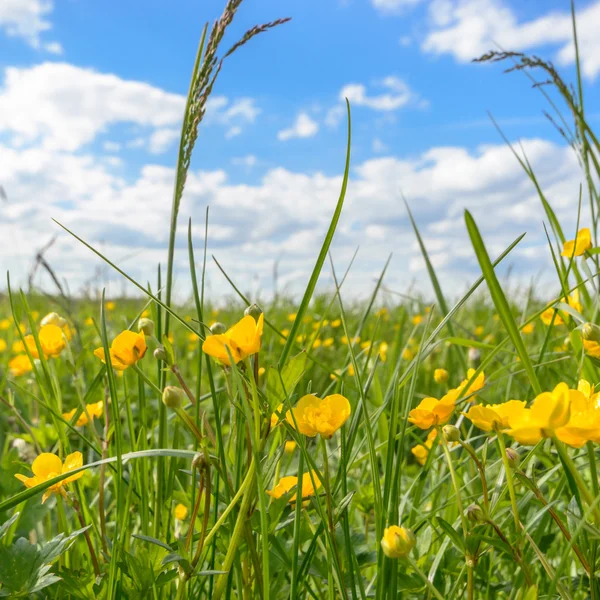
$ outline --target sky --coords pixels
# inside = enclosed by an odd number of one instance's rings
[[[491,254],[496,256],[522,232],[528,234],[507,260],[516,283],[552,281],[552,263],[543,228],[543,213],[537,192],[490,119],[492,114],[508,140],[526,155],[566,231],[574,235],[579,191],[583,178],[575,154],[544,115],[548,102],[522,73],[505,74],[503,65],[473,64],[472,59],[497,48],[538,55],[553,62],[568,82],[576,79],[569,0],[244,0],[223,42],[222,53],[254,25],[289,16],[292,21],[256,37],[225,61],[201,126],[180,211],[175,262],[178,299],[190,293],[186,227],[190,217],[198,262],[204,245],[205,212],[209,206],[207,289],[215,303],[232,291],[210,257],[214,255],[238,286],[254,298],[269,297],[274,292],[303,293],[339,196],[346,149],[345,97],[350,101],[353,128],[350,179],[344,209],[332,247],[335,269],[343,273],[359,248],[343,291],[354,298],[368,296],[391,253],[385,286],[394,292],[432,294],[427,273],[402,199],[409,203],[446,294],[457,295],[480,274],[464,223],[463,209],[471,210]],[[176,151],[191,71],[202,28],[220,15],[226,0],[195,0],[128,2],[81,0],[0,0],[0,185],[6,198],[0,201],[0,263],[15,285],[26,285],[37,251],[57,236],[45,258],[74,295],[106,286],[110,296],[136,291],[79,242],[60,229],[51,219],[61,222],[143,284],[156,282],[157,265],[166,262]],[[600,71],[600,0],[577,0],[578,32],[587,113],[592,124],[598,123],[598,82]],[[52,291],[50,278],[38,270],[35,285]],[[330,268],[325,266],[321,285],[331,286]]]

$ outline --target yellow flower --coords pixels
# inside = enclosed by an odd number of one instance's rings
[[[290,426],[295,427],[294,418],[299,432],[310,437],[315,437],[318,433],[325,439],[331,438],[336,431],[342,427],[351,414],[351,407],[348,399],[339,394],[330,395],[321,400],[317,396],[310,394],[302,397],[294,408],[285,415]]]
[[[306,338],[306,335],[304,334],[299,334],[296,338],[296,342],[300,344],[304,342]]]
[[[526,409],[511,423],[507,433],[520,443],[526,445],[534,445],[542,439],[553,436],[555,431],[569,422],[571,398],[579,392],[569,389],[566,383],[559,383],[552,392],[545,392],[537,396],[533,402],[530,409]]]
[[[540,314],[540,318],[546,326],[550,326],[553,317],[555,312],[557,313],[554,319],[554,325],[560,325],[564,324],[564,321],[558,312],[554,308],[550,307],[545,310]]]
[[[403,359],[408,361],[413,359],[414,355],[413,351],[409,348],[405,348],[402,352],[402,357]]]
[[[332,337],[330,337],[323,340],[323,347],[329,347],[333,345],[334,343],[334,338]]]
[[[23,483],[27,488],[31,488],[43,483],[61,474],[64,474],[72,471],[83,465],[83,458],[81,452],[76,452],[67,456],[63,464],[57,455],[50,453],[42,453],[34,460],[31,469],[34,475],[30,478],[20,474],[15,474],[15,477]],[[44,503],[52,493],[60,493],[64,495],[64,491],[63,487],[70,482],[77,480],[83,475],[82,471],[63,480],[53,485],[46,490],[42,498],[42,503]]]
[[[332,321],[331,321],[330,325],[332,328],[336,328],[340,327],[341,323],[341,319],[336,319]]]
[[[400,558],[408,555],[414,547],[416,543],[416,538],[410,529],[393,525],[385,529],[381,543],[382,548],[385,555],[390,558]]]
[[[362,348],[360,349],[366,350],[370,349],[371,345],[371,341],[366,341],[362,343],[361,343],[360,347]]]
[[[473,405],[465,415],[475,426],[484,431],[497,431],[509,428],[518,420],[526,409],[526,401],[511,400],[504,403],[493,405]]]
[[[144,357],[147,348],[143,332],[137,333],[129,330],[125,330],[118,335],[113,341],[109,350],[112,367],[118,371],[122,371],[135,364]],[[105,363],[104,347],[101,347],[94,350],[94,355],[98,357],[101,361]]]
[[[452,390],[439,400],[435,398],[431,397],[424,398],[415,409],[411,410],[409,414],[408,421],[420,428],[424,430],[447,423],[455,408],[455,402],[458,395],[457,390]]]
[[[279,415],[282,413],[283,409],[283,405],[281,402],[276,408],[276,410],[271,414],[271,418],[270,423],[271,429],[278,425],[280,419]]]
[[[411,449],[412,454],[414,455],[418,463],[422,466],[424,465],[427,459],[429,452],[432,447],[433,443],[437,436],[437,429],[432,429],[427,436],[426,440],[423,444],[419,444],[415,446]]]
[[[330,373],[330,379],[334,380],[341,378],[342,374],[342,373],[341,369],[335,369],[333,373]]]
[[[84,322],[85,325],[89,326],[93,326],[94,324],[94,319],[91,317],[87,317]]]
[[[569,258],[583,255],[586,251],[592,247],[591,238],[591,234],[589,228],[582,228],[577,233],[575,240],[570,240],[565,242],[561,256]]]
[[[482,325],[476,327],[474,332],[476,336],[480,337],[484,334],[485,330],[484,326],[480,326]]]
[[[521,330],[523,334],[529,334],[533,333],[535,324],[534,321],[523,326]]]
[[[277,499],[280,498],[298,485],[298,478],[295,476],[285,476],[287,477],[282,477],[272,490],[266,490],[266,493]],[[304,473],[302,479],[302,498],[304,499],[315,494],[315,487],[314,487],[309,473]],[[317,490],[321,487],[321,483],[317,476],[313,473],[313,477],[315,480]],[[297,495],[295,494],[290,498],[289,502],[294,503]]]
[[[353,344],[359,344],[361,339],[359,336],[355,336],[357,337],[351,338],[350,343]],[[348,345],[349,341],[348,337],[344,335],[340,339],[341,343],[345,345]]]
[[[416,326],[420,325],[423,320],[423,317],[420,315],[416,315],[412,317],[412,324]]]
[[[600,443],[600,408],[599,403],[600,395],[588,381],[581,379],[578,384],[577,390],[570,390],[570,417],[568,423],[564,426],[556,429],[556,436],[562,441],[570,446],[579,448],[589,441]]]
[[[596,358],[600,358],[600,344],[594,340],[582,340],[584,349],[586,354]]]
[[[10,328],[11,324],[11,320],[9,319],[4,319],[0,320],[0,330],[6,330]]]
[[[382,308],[377,311],[376,310],[375,317],[380,318],[381,318],[386,321],[389,319],[389,312],[387,308],[386,307],[382,307]]]
[[[33,366],[29,358],[26,354],[21,354],[9,361],[8,366],[12,376],[21,376],[33,370]]]
[[[187,518],[188,510],[186,506],[180,503],[175,507],[174,513],[175,517],[178,521],[183,521]]]
[[[382,342],[380,345],[379,350],[379,355],[380,359],[383,363],[387,361],[387,354],[389,346],[386,342]]]
[[[449,377],[448,371],[442,368],[439,368],[434,370],[434,379],[436,383],[444,383],[448,381]]]
[[[483,371],[468,385],[470,380],[475,374],[476,370],[471,368],[467,372],[467,378],[461,382],[457,389],[458,394],[462,396],[473,394],[483,388],[485,383],[485,375]],[[475,400],[475,396],[471,400]]]
[[[313,342],[312,347],[313,349],[317,349],[318,348],[322,345],[322,341],[318,338],[316,338]]]
[[[287,320],[291,322],[294,322],[297,316],[297,313],[291,313],[287,315]]]
[[[351,377],[354,377],[355,375],[355,370],[353,364],[349,364],[347,370],[347,375]]]
[[[260,367],[258,370],[258,375],[261,376],[266,372],[266,369],[264,367]]]
[[[580,301],[580,294],[577,288],[573,293],[565,298],[561,298],[561,302],[567,304],[580,313],[584,310]]]
[[[107,301],[105,304],[105,309],[108,311],[112,311],[115,309],[116,305],[117,304],[113,301]]]
[[[285,442],[284,449],[285,453],[292,454],[295,450],[297,445],[295,441],[291,440]]]
[[[42,326],[38,334],[39,342],[43,353],[46,358],[59,356],[66,345],[66,341],[61,327],[53,324],[47,324]],[[25,336],[25,341],[31,353],[34,358],[39,358],[38,351],[33,335]]]
[[[86,411],[81,412],[76,423],[76,426],[85,426],[88,422],[88,414],[92,421],[94,417],[99,418],[103,413],[103,401],[99,401],[99,402],[86,405]],[[61,415],[66,420],[70,422],[78,409],[75,408],[70,411]]]
[[[2,352],[6,350],[7,346],[7,344],[5,340],[0,338],[0,352]]]
[[[247,357],[259,352],[261,345],[261,338],[263,331],[264,316],[261,312],[257,322],[252,316],[248,315],[244,317],[235,325],[223,334],[213,335],[207,337],[203,344],[202,348],[203,352],[217,359],[224,365],[231,366],[230,358],[227,349],[236,364]]]
[[[147,318],[150,317],[150,313],[151,314],[149,310],[145,309],[141,314],[142,319],[143,318]]]

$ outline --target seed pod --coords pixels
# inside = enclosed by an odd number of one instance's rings
[[[168,386],[164,389],[162,397],[162,401],[166,406],[170,408],[177,409],[181,407],[185,399],[185,392],[181,388],[174,386]]]

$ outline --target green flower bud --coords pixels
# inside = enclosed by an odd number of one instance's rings
[[[181,407],[186,398],[185,393],[181,388],[174,386],[168,386],[164,389],[162,397],[162,401],[166,406],[170,408],[177,409]]]
[[[482,509],[478,504],[472,504],[467,507],[466,512],[467,519],[473,522],[483,521],[485,519],[485,515]]]
[[[210,328],[211,333],[214,335],[224,334],[227,330],[226,326],[222,323],[218,322],[215,322]]]
[[[263,312],[262,308],[258,305],[255,303],[251,305],[244,311],[244,316],[252,316],[255,320],[259,320],[258,319]]]
[[[442,431],[444,438],[447,442],[457,442],[460,438],[460,431],[453,425],[450,424],[443,426]]]
[[[168,362],[168,357],[166,352],[163,346],[158,346],[154,351],[153,355],[157,360],[165,362]]]
[[[514,449],[509,447],[510,448],[506,448],[506,456],[508,460],[508,463],[511,468],[515,468],[518,467],[520,461],[520,457],[518,452]]]
[[[154,336],[155,326],[154,322],[150,319],[146,318],[140,318],[138,322],[138,332],[143,332],[147,336]]]
[[[595,324],[589,322],[584,324],[581,328],[581,335],[584,340],[600,342],[600,328]]]

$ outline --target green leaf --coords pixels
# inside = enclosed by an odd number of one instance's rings
[[[509,305],[495,272],[482,238],[475,222],[469,211],[465,211],[465,219],[470,238],[483,274],[488,286],[492,299],[500,317],[519,356],[536,395],[543,393],[540,385],[532,363]]]
[[[296,386],[302,377],[306,368],[307,356],[306,352],[301,352],[290,360],[281,370],[281,378],[278,370],[273,367],[269,368],[267,376],[267,399],[271,410],[284,402],[287,398],[291,396]]]
[[[433,521],[435,525],[439,526],[446,534],[450,539],[453,544],[461,553],[465,554],[465,543],[456,530],[446,521],[440,517],[436,517]]]

